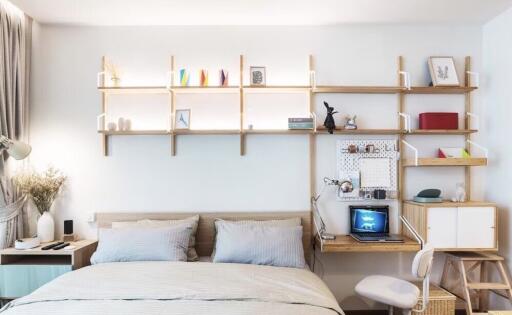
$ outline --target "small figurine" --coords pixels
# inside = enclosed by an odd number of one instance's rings
[[[336,127],[333,115],[339,112],[335,111],[333,107],[330,107],[328,103],[324,101],[324,104],[327,110],[327,115],[324,122],[324,126],[328,131],[331,134],[333,134],[333,132],[336,128]]]
[[[455,197],[453,198],[452,199],[453,202],[465,202],[466,200],[466,192],[464,183],[457,183],[456,186]]]
[[[355,114],[353,117],[349,116],[346,117],[345,129],[350,130],[355,130],[357,129],[357,125],[356,120],[357,116]]]

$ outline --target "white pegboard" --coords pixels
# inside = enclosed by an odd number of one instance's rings
[[[397,195],[398,179],[398,160],[399,156],[397,140],[337,140],[337,163],[338,179],[344,180],[350,177],[357,176],[358,185],[361,184],[360,179],[360,169],[361,159],[389,159],[389,171],[390,185],[387,187],[380,186],[374,187],[360,187],[359,190],[352,193],[344,194],[340,192],[337,197],[339,201],[362,200],[372,199],[364,196],[364,192],[371,192],[377,189],[386,190],[387,199],[395,199]],[[374,149],[374,153],[369,153],[365,152],[367,145],[373,145]],[[349,146],[354,146],[358,148],[358,153],[349,153]]]

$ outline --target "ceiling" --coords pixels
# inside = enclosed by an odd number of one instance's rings
[[[480,24],[488,21],[512,5],[512,0],[9,0],[36,20],[43,23],[98,25],[327,25],[349,23],[423,23]]]

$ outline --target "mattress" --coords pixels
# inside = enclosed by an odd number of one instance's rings
[[[278,314],[311,315],[342,315],[343,313],[332,294],[323,281],[310,271],[303,269],[237,264],[226,264],[202,262],[189,263],[185,262],[127,262],[101,264],[87,267],[65,274],[35,291],[29,295],[9,303],[0,311],[0,315],[71,315],[84,314],[97,315],[104,314],[119,315],[144,314],[148,315],[165,314],[196,315],[209,314],[235,315]]]

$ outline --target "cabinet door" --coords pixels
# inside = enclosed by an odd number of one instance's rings
[[[428,208],[427,225],[427,242],[431,244],[435,248],[455,248],[457,245],[457,208],[448,208],[443,207],[439,208]]]
[[[458,210],[458,220],[457,224],[458,228],[457,235],[457,244],[459,248],[495,248],[495,207],[460,207]]]

